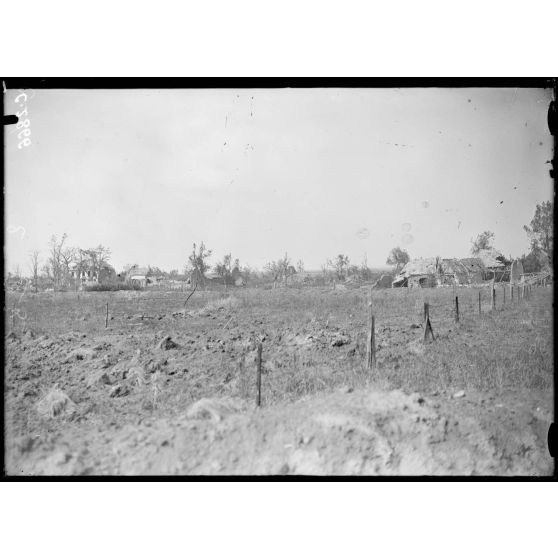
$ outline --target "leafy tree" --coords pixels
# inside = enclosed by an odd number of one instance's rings
[[[524,254],[520,259],[525,273],[535,273],[541,271],[542,267],[539,257],[534,252],[530,252],[530,253],[526,255]]]
[[[248,282],[253,275],[257,277],[257,270],[253,269],[249,266],[245,265],[241,267],[243,268],[239,268],[240,273],[246,283],[248,283]]]
[[[76,260],[78,264],[78,268],[80,271],[84,271],[91,275],[98,278],[100,275],[100,271],[108,264],[111,253],[110,249],[100,245],[96,247],[84,250],[78,249],[76,253]]]
[[[336,258],[333,264],[337,275],[337,278],[341,280],[346,277],[350,261],[348,256],[341,254],[339,254]]]
[[[348,266],[347,271],[347,276],[352,277],[360,277],[360,269],[358,265],[353,264]]]
[[[524,226],[524,229],[527,233],[531,242],[531,252],[539,261],[542,266],[548,266],[552,265],[553,238],[553,202],[548,201],[537,204],[534,217],[531,221],[530,226]]]
[[[212,250],[207,249],[203,241],[202,241],[198,248],[194,242],[192,251],[188,258],[188,263],[186,269],[186,273],[190,275],[193,283],[201,283],[202,286],[205,285],[205,273],[210,269],[210,265],[208,265],[207,260],[212,255]]]
[[[397,273],[410,261],[410,257],[407,251],[398,247],[394,247],[391,251],[386,261],[387,264],[395,266],[395,272]]]
[[[160,269],[159,267],[155,266],[148,266],[147,278],[148,277],[163,277],[167,276],[167,273]]]
[[[296,273],[296,269],[291,265],[291,261],[287,253],[285,253],[284,257],[276,261],[270,262],[264,266],[264,270],[272,276],[274,281],[282,280],[286,284],[289,277]]]
[[[298,273],[303,273],[304,271],[304,263],[302,259],[297,260],[296,269]]]
[[[225,287],[230,280],[232,272],[232,257],[230,253],[224,256],[222,262],[219,262],[215,267],[215,271],[219,277],[222,277]]]
[[[495,236],[493,232],[489,231],[485,231],[478,235],[476,240],[472,241],[471,254],[474,255],[478,255],[481,250],[489,249],[493,248],[492,242]]]

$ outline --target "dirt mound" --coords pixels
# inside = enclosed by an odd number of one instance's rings
[[[203,419],[209,419],[218,422],[230,415],[237,413],[246,407],[245,403],[241,400],[237,399],[202,399],[193,404],[188,410],[186,414],[186,418]]]
[[[545,435],[550,415],[517,393],[489,401],[490,413],[479,413],[479,404],[486,404],[481,394],[471,393],[461,398],[425,396],[394,391],[388,392],[365,390],[351,392],[343,391],[290,404],[242,412],[246,405],[243,401],[228,399],[203,399],[192,405],[186,414],[177,418],[131,424],[108,432],[98,432],[76,439],[67,431],[49,442],[21,443],[10,451],[12,459],[7,462],[12,473],[35,474],[181,474],[286,475],[550,475],[553,470],[553,461],[547,452]]]
[[[62,415],[72,415],[76,410],[76,405],[66,394],[55,386],[38,401],[37,410],[40,416],[53,418]]]

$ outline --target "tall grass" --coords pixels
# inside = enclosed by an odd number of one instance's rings
[[[505,309],[500,290],[497,295],[497,311],[490,312],[489,289],[482,289],[482,316],[478,312],[478,289],[389,289],[372,292],[372,307],[376,317],[377,369],[365,371],[362,341],[368,318],[368,289],[333,291],[328,288],[282,289],[268,290],[247,288],[224,291],[197,291],[189,301],[187,309],[196,311],[185,319],[172,318],[172,312],[182,310],[187,293],[159,292],[117,293],[68,293],[27,294],[7,300],[8,309],[14,301],[27,313],[26,327],[32,326],[37,332],[64,333],[70,330],[102,335],[135,332],[153,333],[162,328],[202,335],[225,336],[232,327],[246,339],[251,332],[266,333],[271,340],[264,342],[263,403],[269,404],[343,386],[356,387],[370,383],[413,391],[462,389],[497,390],[509,388],[548,389],[553,387],[552,291],[547,288],[534,289],[530,299],[512,303],[507,292]],[[251,399],[255,396],[255,367],[248,354],[243,364],[239,365],[240,351],[233,359],[221,361],[201,349],[191,356],[201,371],[199,385],[188,384],[188,399],[220,393]],[[277,339],[282,331],[304,334],[338,329],[346,331],[353,343],[340,347],[312,347],[289,349]],[[421,339],[422,329],[410,327],[422,324],[422,310],[425,300],[431,304],[430,315],[437,341],[424,346],[424,354],[414,354],[408,345],[413,341]],[[128,315],[165,316],[165,320],[143,321],[138,328]],[[454,322],[455,295],[459,296],[460,324]],[[104,329],[106,301],[112,318],[109,330]],[[201,309],[214,313],[211,319],[195,312]],[[234,319],[229,329],[223,328],[230,313]]]

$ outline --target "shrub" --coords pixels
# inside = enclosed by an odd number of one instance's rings
[[[84,286],[84,290],[87,291],[99,292],[100,291],[122,291],[120,290],[129,291],[136,291],[143,290],[139,284],[135,283],[118,283],[114,284],[99,284]]]

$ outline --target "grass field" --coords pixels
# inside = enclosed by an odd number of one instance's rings
[[[391,289],[372,291],[372,306],[376,321],[377,369],[370,373],[364,369],[365,337],[368,312],[368,291],[364,289],[337,291],[322,288],[196,292],[188,303],[185,318],[181,314],[186,296],[180,293],[45,293],[8,297],[7,330],[31,331],[36,335],[59,335],[69,331],[105,339],[133,336],[136,341],[151,337],[157,332],[167,333],[180,344],[186,337],[195,339],[192,349],[199,345],[198,363],[211,376],[252,374],[253,365],[248,358],[258,337],[264,337],[264,361],[267,372],[264,397],[268,402],[302,395],[339,384],[355,385],[372,381],[412,390],[457,387],[483,389],[518,387],[544,389],[551,388],[553,365],[552,324],[552,290],[534,287],[529,298],[512,301],[507,290],[505,305],[502,290],[497,291],[495,312],[490,310],[489,289]],[[430,315],[436,342],[423,345],[423,305],[426,300],[430,305]],[[249,381],[240,378],[245,397],[250,397]],[[460,322],[455,323],[455,295],[459,298]],[[109,307],[109,327],[105,329],[106,303]],[[188,361],[196,358],[195,351],[189,351]],[[15,319],[10,318],[15,303],[17,309]],[[212,346],[219,346],[217,361]],[[481,315],[478,306],[479,291],[481,295]]]
[[[507,432],[501,432],[501,424],[514,424],[515,431],[523,433],[505,453],[511,455],[507,471],[548,471],[541,442],[545,436],[526,431],[535,412],[537,429],[544,429],[549,397],[553,389],[553,289],[534,288],[528,298],[503,301],[502,291],[497,292],[496,309],[491,311],[489,289],[391,289],[372,291],[371,302],[376,324],[377,366],[370,371],[365,366],[369,295],[368,289],[334,290],[322,288],[236,289],[195,293],[184,310],[185,295],[176,292],[104,293],[29,293],[7,296],[5,381],[6,435],[13,470],[59,471],[29,453],[38,439],[47,456],[57,451],[59,437],[69,439],[70,455],[83,455],[72,471],[120,471],[121,460],[101,466],[90,458],[112,441],[106,432],[134,432],[148,420],[173,420],[203,398],[239,400],[247,410],[254,408],[256,396],[256,348],[263,342],[262,407],[281,413],[289,404],[315,405],[313,398],[335,392],[426,394],[448,400],[458,391],[466,392],[470,416],[482,417],[497,446],[506,448]],[[423,343],[423,302],[428,301],[435,342]],[[508,411],[507,423],[497,419],[490,401],[500,397]],[[455,433],[456,440],[473,435],[474,427]],[[398,395],[394,398],[401,403],[400,417],[404,422],[406,404]],[[522,449],[529,438],[533,451],[524,458]],[[460,321],[455,321],[455,296],[459,299]],[[98,449],[87,449],[91,435]],[[500,463],[499,453],[491,453],[490,460]],[[440,426],[445,416],[433,411]],[[449,414],[465,412],[450,405]],[[211,461],[199,465],[204,472]],[[108,327],[104,326],[109,303]],[[481,314],[477,306],[481,291]]]

